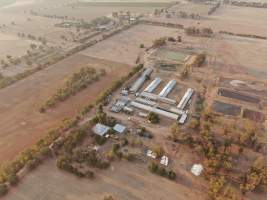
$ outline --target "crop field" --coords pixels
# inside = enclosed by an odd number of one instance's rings
[[[89,48],[81,53],[88,56],[106,59],[113,61],[118,62],[134,65],[138,55],[144,51],[140,48],[140,44],[144,44],[145,47],[150,47],[155,39],[166,36],[176,36],[179,32],[179,30],[169,28],[161,27],[146,25],[137,25],[104,41],[95,45],[91,48]]]
[[[106,88],[115,80],[128,73],[130,69],[127,65],[88,57],[80,54],[77,54],[70,57],[15,84],[9,87],[0,90],[0,112],[0,125],[2,130],[0,135],[1,139],[0,144],[0,161],[5,161],[14,158],[19,152],[35,143],[39,139],[46,134],[49,129],[57,126],[62,119],[73,116],[86,104],[96,99],[98,94]],[[39,110],[40,106],[64,84],[64,80],[73,73],[78,71],[82,67],[87,66],[99,69],[104,69],[107,71],[107,75],[78,94],[61,103],[54,109],[44,114],[40,113]]]

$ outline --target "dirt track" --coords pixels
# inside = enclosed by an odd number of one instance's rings
[[[73,116],[79,110],[87,103],[95,99],[98,94],[103,90],[108,87],[113,80],[127,73],[129,69],[129,66],[122,64],[92,58],[78,54],[70,57],[57,64],[37,73],[32,76],[20,81],[13,85],[4,89],[0,90],[0,124],[1,130],[0,135],[1,139],[0,144],[0,162],[9,160],[15,157],[20,152],[27,147],[31,145],[47,133],[47,130],[56,126],[64,118]],[[85,65],[89,65],[98,68],[106,68],[108,74],[99,81],[65,102],[60,104],[56,109],[48,111],[46,114],[40,114],[38,110],[41,104],[51,95],[64,83],[64,79]]]

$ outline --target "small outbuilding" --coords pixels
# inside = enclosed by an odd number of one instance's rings
[[[107,134],[110,129],[111,128],[107,126],[99,123],[98,123],[92,128],[94,129],[92,129],[94,133],[100,136],[105,136],[103,135]]]
[[[117,132],[118,133],[123,134],[121,133],[125,133],[126,129],[126,127],[120,124],[116,124],[113,128],[113,130]]]
[[[202,175],[201,174],[204,168],[203,167],[201,164],[194,164],[191,169],[191,173],[195,175],[196,176]]]

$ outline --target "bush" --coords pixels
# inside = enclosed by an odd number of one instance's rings
[[[104,137],[97,135],[96,136],[95,134],[94,139],[96,143],[96,144],[100,145],[104,145],[106,143],[107,139]]]
[[[140,48],[144,48],[144,44],[140,44]]]
[[[10,183],[11,187],[12,186],[18,185],[17,184],[19,181],[19,179],[17,175],[15,174],[10,174],[7,178],[7,182]]]
[[[175,180],[176,178],[176,173],[171,170],[169,170],[169,171],[155,163],[156,162],[151,162],[148,167],[150,172],[156,174],[167,178],[171,180]]]
[[[0,184],[0,197],[2,197],[7,194],[8,190],[7,186],[4,184]]]
[[[150,112],[147,118],[150,123],[156,124],[160,122],[160,119],[158,115],[152,112]]]
[[[160,38],[154,41],[152,47],[155,48],[156,48],[166,45],[166,38],[162,37],[163,38]]]

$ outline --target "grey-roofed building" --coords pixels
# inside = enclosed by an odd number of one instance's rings
[[[108,133],[108,132],[110,129],[111,128],[107,126],[99,123],[98,123],[92,128],[94,129],[92,129],[94,133],[98,135],[103,136]]]
[[[184,110],[187,104],[192,97],[194,93],[194,90],[191,88],[189,88],[184,95],[178,105],[177,108],[180,109]]]
[[[144,92],[152,93],[150,92],[152,92],[158,87],[162,80],[158,77],[156,78],[145,88]]]
[[[153,70],[152,68],[147,68],[141,75],[134,83],[131,87],[130,90],[130,92],[134,93],[138,91],[147,79],[148,75],[149,77]]]
[[[168,95],[172,90],[176,84],[176,80],[172,79],[174,80],[169,81],[168,83],[162,90],[159,94],[159,96],[163,97],[167,97]]]
[[[172,119],[178,120],[179,116],[178,115],[164,110],[157,108],[149,106],[133,101],[132,100],[131,105],[139,109],[145,110],[150,112],[154,112],[155,113],[169,118]]]
[[[116,124],[113,128],[113,130],[117,132],[117,133],[121,133],[121,134],[125,132],[126,131],[126,127],[120,124]]]

